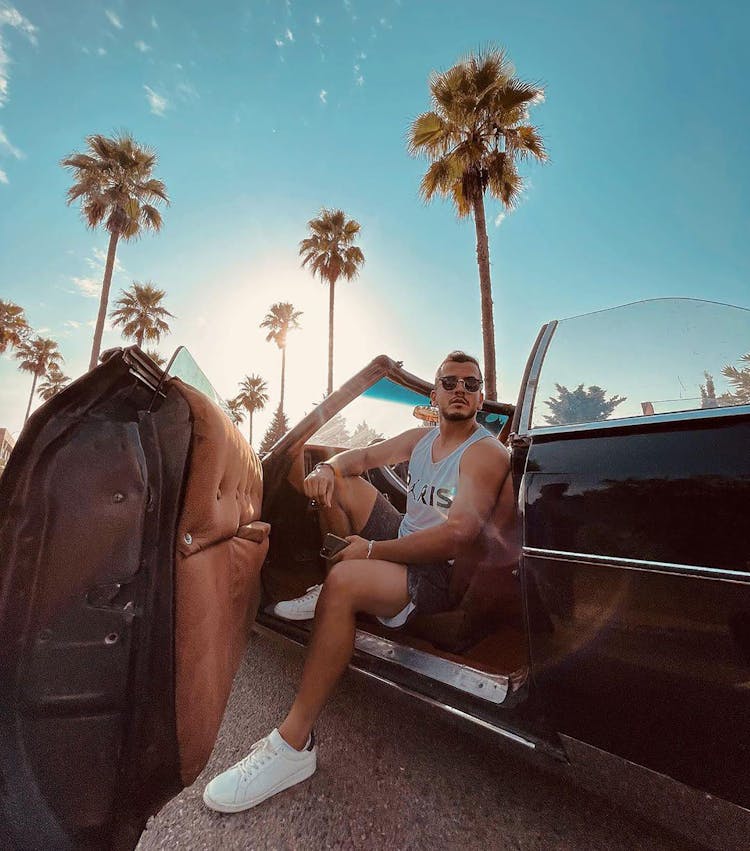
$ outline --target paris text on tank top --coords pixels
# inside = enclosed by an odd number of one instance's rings
[[[399,537],[429,528],[445,521],[454,499],[458,484],[460,463],[463,452],[474,443],[488,437],[494,439],[492,434],[480,425],[476,431],[451,453],[436,463],[432,461],[432,447],[439,434],[439,428],[433,428],[417,443],[410,457],[407,480],[406,512],[399,529]]]

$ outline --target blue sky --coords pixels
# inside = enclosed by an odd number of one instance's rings
[[[326,381],[327,293],[297,262],[297,245],[308,221],[323,205],[341,207],[361,223],[366,264],[359,279],[337,290],[335,384],[382,351],[402,360],[411,371],[428,376],[446,351],[459,346],[480,355],[479,300],[473,224],[456,220],[449,203],[420,201],[417,188],[426,164],[406,155],[404,140],[409,121],[428,107],[428,75],[489,41],[506,47],[520,77],[544,83],[547,98],[531,114],[551,152],[548,165],[526,167],[527,189],[518,210],[503,217],[497,203],[488,206],[501,397],[514,401],[529,348],[542,322],[644,298],[683,295],[750,306],[748,94],[742,74],[750,12],[745,4],[718,2],[466,2],[247,0],[243,2],[0,2],[0,296],[23,305],[34,328],[59,341],[67,375],[78,377],[87,365],[107,234],[86,230],[76,209],[64,206],[69,179],[59,159],[83,146],[86,134],[126,129],[159,152],[158,174],[172,197],[162,233],[120,247],[112,294],[136,280],[150,280],[167,291],[166,305],[177,317],[159,348],[166,355],[180,342],[188,346],[223,396],[233,395],[244,373],[259,372],[271,386],[270,411],[278,402],[279,355],[257,326],[271,302],[289,299],[303,312],[303,329],[289,340],[287,409],[294,420],[322,397]],[[31,381],[5,356],[0,359],[0,426],[20,429]],[[108,330],[103,344],[118,345],[118,331]],[[260,435],[267,419],[255,420]]]

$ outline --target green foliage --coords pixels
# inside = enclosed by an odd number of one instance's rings
[[[504,51],[491,47],[467,57],[446,71],[433,73],[429,82],[433,110],[419,115],[412,123],[407,135],[409,153],[415,156],[424,155],[431,163],[421,182],[420,191],[426,202],[439,195],[451,198],[460,218],[472,212],[477,193],[482,194],[487,190],[507,208],[512,208],[517,202],[524,186],[517,169],[517,161],[529,158],[544,161],[547,157],[543,141],[537,129],[527,123],[530,106],[543,100],[544,93],[542,87],[524,82],[513,76],[513,67]]]
[[[726,398],[723,404],[731,405],[744,404],[750,403],[750,353],[745,353],[740,359],[741,363],[748,364],[744,367],[739,369],[732,365],[726,365],[722,370],[722,374],[728,379],[735,392],[726,394],[722,399]]]
[[[556,383],[557,398],[552,397],[544,402],[549,408],[552,414],[544,416],[545,421],[550,425],[563,425],[588,422],[598,422],[607,420],[611,415],[616,407],[628,398],[615,395],[607,399],[606,390],[594,385],[584,389],[584,384],[579,384],[572,392],[566,387]]]
[[[245,414],[245,409],[239,397],[234,397],[236,398],[224,400],[222,407],[225,412],[231,421],[235,426],[239,426],[243,421]]]
[[[144,284],[134,281],[129,290],[121,290],[121,296],[116,303],[116,307],[110,314],[113,326],[122,326],[123,336],[134,340],[142,348],[145,341],[158,343],[162,336],[171,333],[166,319],[175,317],[161,304],[166,292],[157,288],[150,282]]]
[[[347,448],[350,446],[350,436],[345,417],[339,413],[321,427],[313,436],[309,442],[332,447]]]
[[[5,353],[10,348],[17,348],[27,341],[31,331],[25,316],[24,309],[14,303],[0,299],[0,355]]]
[[[69,384],[70,380],[68,376],[64,375],[57,363],[51,363],[48,369],[44,379],[40,384],[37,391],[38,395],[45,401],[49,401]]]
[[[352,219],[347,220],[343,211],[323,208],[319,217],[308,221],[310,236],[300,241],[299,254],[302,258],[301,266],[310,268],[313,275],[330,284],[335,284],[340,277],[350,280],[357,276],[364,261],[364,256],[360,248],[352,244],[360,231],[360,224]]]
[[[276,442],[288,432],[289,428],[288,420],[282,409],[281,405],[279,405],[269,426],[264,436],[259,449],[259,454],[264,454],[270,450]]]
[[[266,337],[267,342],[274,341],[280,350],[286,347],[288,334],[291,330],[300,329],[299,319],[302,315],[302,311],[296,311],[291,303],[285,302],[280,302],[272,305],[259,327],[269,330]]]
[[[349,443],[350,448],[363,448],[368,446],[374,442],[385,439],[383,434],[377,432],[366,423],[366,421],[363,421],[356,426]]]
[[[130,134],[122,133],[111,138],[98,134],[87,136],[85,153],[75,152],[62,160],[61,165],[72,173],[74,182],[67,192],[68,205],[80,200],[82,217],[89,227],[94,228],[103,224],[107,231],[127,240],[138,237],[144,229],[159,231],[162,224],[161,214],[153,204],[169,201],[163,181],[151,177],[158,158],[153,150],[136,142]]]
[[[21,344],[15,353],[15,358],[20,361],[18,369],[31,373],[37,377],[43,376],[54,366],[58,366],[63,360],[62,354],[58,350],[58,344],[52,339],[36,337]]]

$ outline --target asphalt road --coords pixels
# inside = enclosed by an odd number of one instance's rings
[[[514,849],[547,851],[581,849],[685,851],[691,846],[634,815],[536,766],[509,746],[481,737],[407,696],[356,673],[348,672],[317,726],[319,746],[318,772],[309,780],[242,814],[220,815],[207,810],[200,799],[204,785],[216,773],[241,758],[252,744],[279,722],[292,699],[303,661],[303,649],[255,635],[234,686],[214,752],[202,776],[150,821],[137,849],[369,849]]]

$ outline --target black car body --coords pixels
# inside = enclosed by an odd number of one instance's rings
[[[750,802],[750,452],[750,408],[741,358],[750,350],[750,311],[704,302],[660,299],[544,325],[529,358],[516,406],[487,401],[479,418],[509,446],[518,517],[511,530],[490,518],[481,539],[455,562],[451,611],[418,619],[396,633],[362,618],[356,637],[354,667],[525,747],[562,762],[613,759],[646,784],[664,780],[677,798],[702,801],[707,813],[745,818]],[[317,520],[299,489],[306,471],[353,441],[392,436],[427,411],[430,385],[385,356],[375,359],[295,426],[260,463],[209,397],[213,393],[184,352],[165,374],[136,348],[118,351],[34,414],[20,438],[0,486],[0,839],[18,848],[124,848],[134,846],[147,816],[198,774],[208,756],[251,623],[304,644],[310,624],[283,622],[272,614],[273,603],[300,593],[324,576]],[[403,505],[405,485],[398,471],[383,467],[366,475],[395,505]]]

